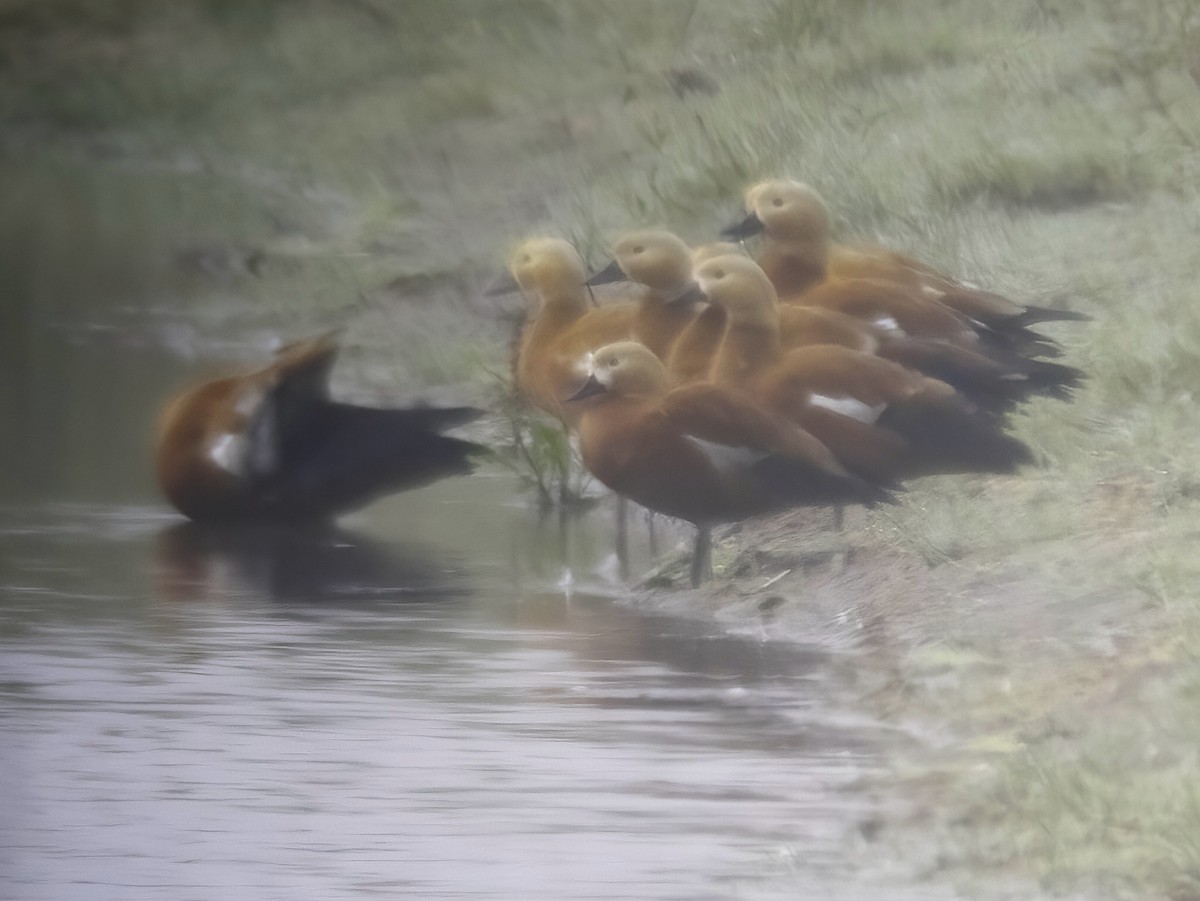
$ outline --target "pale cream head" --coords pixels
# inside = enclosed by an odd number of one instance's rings
[[[684,241],[669,231],[658,229],[648,229],[624,233],[615,240],[611,248],[612,255],[628,279],[668,296],[681,293],[692,285],[692,264],[691,253]]]
[[[775,291],[765,272],[752,260],[745,256],[728,254],[715,257],[701,264],[696,271],[696,279],[700,288],[710,301],[719,305],[733,316],[745,315],[775,309],[777,300]]]
[[[581,290],[586,276],[586,272],[582,259],[572,244],[565,240],[557,238],[532,238],[521,243],[509,257],[508,266],[513,277],[523,292],[542,295],[559,294]]]
[[[668,387],[668,376],[665,366],[648,348],[638,342],[626,341],[606,345],[587,355],[584,362],[587,374],[601,384],[610,395],[632,398],[653,398],[665,393]]]
[[[770,180],[757,183],[748,189],[745,196],[746,212],[755,214],[762,223],[766,235],[770,238],[787,242],[823,242],[828,240],[829,224],[828,209],[819,194],[807,184],[790,180]]]

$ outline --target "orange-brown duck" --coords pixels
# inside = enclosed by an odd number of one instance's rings
[[[588,285],[598,285],[627,279],[641,287],[635,297],[637,307],[632,336],[662,360],[667,360],[674,342],[699,314],[704,301],[692,278],[692,255],[686,244],[671,232],[659,229],[643,229],[624,233],[615,240],[610,249],[613,259],[609,265],[593,274],[588,280]]]
[[[586,272],[579,254],[569,242],[555,238],[532,238],[519,245],[509,259],[508,274],[488,288],[487,293],[495,295],[518,289],[536,304],[536,308],[524,324],[515,361],[515,379],[518,390],[533,405],[568,424],[573,422],[575,411],[564,406],[563,399],[582,382],[584,375],[578,371],[578,362],[583,354],[603,344],[631,337],[637,308],[633,303],[615,303],[593,308],[586,284]]]
[[[583,410],[578,425],[582,458],[589,471],[609,488],[657,512],[687,520],[698,528],[697,542],[691,570],[692,585],[698,584],[709,567],[710,531],[714,525],[796,506],[857,503],[870,504],[892,500],[885,490],[850,473],[821,442],[788,420],[770,415],[742,395],[718,385],[699,383],[671,389],[665,366],[651,351],[634,341],[606,345],[586,357],[587,381],[570,399]]]
[[[159,421],[155,462],[158,482],[166,498],[185,516],[200,522],[327,520],[385,495],[472,470],[472,456],[483,450],[479,445],[441,434],[443,430],[474,419],[480,412],[470,408],[379,409],[332,401],[327,381],[339,347],[331,334],[286,345],[272,364],[254,371],[213,380],[184,391],[168,403]]]
[[[721,233],[728,238],[744,238],[761,233],[766,239],[756,259],[771,279],[783,302],[816,302],[802,299],[805,293],[823,282],[862,279],[881,281],[910,292],[916,302],[944,306],[963,316],[976,329],[989,331],[1006,346],[1027,352],[1053,352],[1054,344],[1028,327],[1039,322],[1088,319],[1086,315],[1071,311],[1023,305],[995,293],[973,287],[897,251],[870,245],[835,245],[830,238],[829,212],[822,198],[809,186],[800,182],[780,179],[760,182],[750,187],[745,193],[746,218]],[[942,337],[924,332],[909,332],[924,337]]]
[[[888,483],[911,476],[953,472],[1007,472],[1030,459],[1029,450],[950,385],[880,357],[836,345],[815,345],[785,351],[779,337],[779,309],[774,301],[774,289],[763,270],[744,256],[725,256],[711,259],[697,268],[697,281],[711,301],[725,309],[727,325],[709,377],[715,383],[744,391],[755,401],[799,424],[827,445],[850,470],[874,481]]]

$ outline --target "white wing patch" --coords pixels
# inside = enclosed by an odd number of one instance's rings
[[[242,477],[245,473],[245,441],[243,437],[232,433],[224,433],[210,443],[208,454],[209,458],[221,469],[237,477]]]
[[[874,424],[886,408],[887,404],[870,405],[856,398],[846,396],[834,397],[813,393],[809,399],[809,403],[815,406],[824,408],[867,424]]]
[[[265,392],[257,388],[248,390],[244,390],[234,405],[234,412],[243,417],[249,417],[256,409],[262,401]]]
[[[881,315],[872,320],[873,324],[885,330],[897,333],[899,335],[904,335],[904,332],[895,318],[889,315]]]
[[[588,352],[576,360],[571,366],[571,370],[582,379],[585,379],[594,373],[595,365],[595,360],[594,353]]]
[[[743,446],[733,446],[705,440],[686,433],[685,438],[704,454],[705,458],[720,472],[730,472],[744,470],[769,456],[767,452]]]

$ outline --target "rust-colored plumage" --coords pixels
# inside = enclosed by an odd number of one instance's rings
[[[725,256],[711,259],[697,269],[697,279],[708,297],[726,311],[726,330],[709,376],[715,383],[744,390],[750,397],[805,428],[827,445],[847,467],[866,478],[885,483],[916,475],[962,471],[1007,472],[1029,459],[1028,448],[1009,436],[950,385],[877,356],[841,346],[814,345],[785,352],[779,338],[779,309],[775,304],[773,287],[762,269],[744,257]]]
[[[1030,324],[1045,320],[1087,318],[1073,312],[1021,306],[1000,296],[965,285],[913,259],[885,248],[837,246],[830,241],[828,214],[823,201],[810,187],[797,182],[777,180],[758,183],[746,192],[748,217],[731,231],[742,236],[762,232],[766,238],[757,259],[775,287],[783,309],[799,306],[833,311],[867,324],[878,341],[877,354],[947,381],[986,407],[1000,412],[1033,394],[1065,398],[1084,376],[1078,369],[1034,358],[1059,354],[1056,343],[1029,328]]]
[[[388,493],[416,487],[449,475],[470,472],[472,455],[483,448],[438,432],[476,417],[479,412],[468,408],[377,409],[335,402],[329,398],[328,377],[338,349],[334,337],[326,335],[285,346],[272,364],[258,370],[211,381],[185,391],[169,402],[159,421],[155,462],[158,481],[165,496],[184,515],[196,521],[324,521]]]
[[[575,411],[564,406],[562,401],[585,377],[576,369],[581,355],[603,344],[631,337],[637,308],[633,303],[618,303],[592,308],[585,283],[586,274],[582,261],[571,243],[555,238],[534,238],[520,244],[508,260],[511,283],[492,287],[490,294],[516,288],[534,300],[537,307],[523,328],[515,363],[515,380],[519,391],[533,405],[568,424],[573,422]]]
[[[589,284],[596,285],[622,279],[633,282],[639,289],[635,298],[637,305],[632,337],[666,362],[677,339],[698,316],[704,301],[692,278],[692,258],[688,246],[673,233],[659,229],[645,229],[623,233],[611,244],[612,263],[589,278]]]
[[[601,284],[623,278],[639,286],[633,337],[666,363],[674,385],[704,379],[716,353],[724,327],[723,311],[706,309],[706,299],[693,280],[693,266],[718,255],[739,252],[736,245],[718,242],[691,250],[676,235],[658,228],[626,232],[612,245],[613,263],[590,278],[588,284]],[[839,344],[863,351],[873,351],[879,343],[871,325],[834,311],[793,305],[780,309],[780,338],[785,348],[817,343]]]
[[[692,575],[697,583],[706,565],[708,531],[712,525],[795,506],[820,504],[871,503],[890,499],[885,491],[848,472],[822,442],[788,421],[772,417],[744,397],[715,384],[697,384],[671,389],[666,368],[647,348],[631,341],[601,347],[588,358],[589,379],[572,400],[584,409],[579,422],[580,448],[585,465],[603,484],[653,510],[690,521],[698,527],[699,537]]]
[[[746,219],[725,231],[726,235],[743,238],[761,232],[766,242],[756,258],[776,288],[781,301],[819,304],[809,293],[820,284],[863,279],[892,286],[894,290],[908,295],[911,303],[932,308],[941,306],[963,317],[964,321],[1007,347],[1024,352],[1053,352],[1054,344],[1028,328],[1037,322],[1087,319],[1077,312],[1022,305],[995,293],[976,288],[898,252],[869,245],[845,246],[832,243],[828,211],[821,197],[809,185],[789,180],[768,180],[749,187],[745,195]],[[908,333],[925,337],[946,337],[940,334],[913,330]]]

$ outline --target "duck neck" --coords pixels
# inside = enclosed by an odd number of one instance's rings
[[[633,335],[661,359],[665,359],[676,338],[680,336],[696,316],[697,301],[702,297],[695,285],[689,284],[674,292],[647,290],[639,300]]]
[[[724,309],[716,304],[709,304],[684,330],[672,347],[668,360],[668,370],[674,383],[682,384],[707,378],[712,359],[720,344],[726,325],[726,314]]]
[[[712,380],[720,383],[742,385],[767,366],[779,359],[782,353],[778,310],[773,309],[755,312],[753,316],[730,316],[712,369]]]
[[[532,319],[527,321],[527,344],[544,342],[552,340],[585,315],[588,310],[588,303],[584,290],[578,286],[563,287],[552,290],[543,290],[538,294],[539,306]]]
[[[769,238],[757,260],[767,274],[780,297],[793,296],[820,282],[824,281],[827,275],[828,251],[828,240],[824,238],[806,238],[787,242]]]

